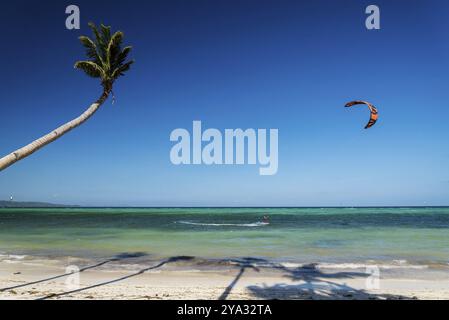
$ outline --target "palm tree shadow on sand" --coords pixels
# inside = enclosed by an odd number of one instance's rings
[[[413,299],[413,297],[385,294],[377,294],[354,288],[344,283],[335,282],[335,279],[347,279],[362,278],[366,279],[367,274],[362,272],[347,272],[325,273],[320,270],[316,264],[310,264],[295,268],[290,268],[278,263],[264,259],[249,257],[234,259],[227,259],[219,260],[218,262],[227,264],[231,263],[240,270],[218,298],[220,300],[227,300],[237,284],[242,278],[247,270],[252,270],[259,272],[262,270],[270,270],[280,272],[291,281],[298,281],[298,284],[294,284],[278,283],[270,286],[264,285],[251,285],[246,287],[254,299],[285,299],[289,300],[298,299]],[[183,261],[192,261],[196,257],[188,256],[174,256],[161,261],[156,264],[119,278],[114,279],[73,290],[59,293],[51,293],[36,300],[42,300],[64,296],[103,286],[125,280],[142,274],[148,271],[160,268],[166,264]],[[116,256],[93,265],[87,266],[75,272],[63,274],[7,288],[1,288],[0,292],[53,280],[98,267],[110,262],[119,261],[126,259],[142,257],[148,254],[137,252],[135,253],[123,253]]]
[[[164,260],[155,265],[142,269],[134,273],[118,278],[89,286],[73,290],[60,293],[55,293],[36,299],[37,300],[43,300],[72,294],[80,292],[94,288],[103,286],[128,279],[142,274],[147,271],[159,268],[166,264],[171,263],[182,261],[188,261],[194,259],[194,257],[188,256],[174,256],[176,257],[171,257]]]
[[[2,288],[0,288],[0,292],[16,289],[45,282],[65,277],[99,267],[111,262],[117,262],[122,260],[142,257],[148,254],[141,252],[134,252],[130,253],[125,251],[125,253],[121,253],[109,259],[104,260],[98,263],[81,268],[77,271],[75,271],[68,273],[61,274],[46,278],[30,282],[24,283],[19,285]]]
[[[246,270],[251,269],[258,271],[262,269],[270,269],[280,271],[283,275],[291,281],[297,281],[301,283],[293,284],[279,283],[270,286],[266,285],[259,286],[257,285],[246,286],[247,290],[257,299],[283,299],[287,300],[302,299],[361,299],[365,300],[372,299],[411,299],[413,298],[399,295],[383,294],[378,294],[351,287],[345,283],[340,283],[333,281],[336,279],[348,279],[361,278],[366,279],[367,274],[362,272],[347,272],[325,273],[321,271],[315,263],[310,264],[295,268],[288,268],[283,265],[263,259],[248,257],[240,259],[227,260],[234,263],[241,269],[238,274],[220,296],[219,299],[223,300],[227,299],[231,292]]]
[[[245,273],[246,269],[252,269],[258,272],[261,270],[257,267],[252,263],[251,264],[252,258],[245,258],[242,260],[235,260],[233,259],[226,261],[236,263],[236,265],[241,268],[240,269],[237,275],[233,280],[226,288],[223,293],[222,293],[218,299],[219,300],[226,300],[233,289],[237,283],[243,275]]]

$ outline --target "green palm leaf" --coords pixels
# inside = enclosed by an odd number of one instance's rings
[[[108,58],[109,66],[112,70],[112,62],[116,61],[117,57],[121,50],[121,45],[124,35],[122,32],[119,31],[115,33],[114,34],[109,41],[107,49],[107,54]]]
[[[79,39],[82,44],[86,49],[86,55],[90,58],[94,60],[97,64],[101,64],[102,63],[101,59],[102,60],[97,51],[97,47],[95,43],[88,37],[86,36],[80,36]]]
[[[109,41],[111,37],[111,33],[110,31],[111,27],[110,26],[106,26],[103,24],[100,25],[101,32],[103,39],[103,40],[106,45]]]
[[[117,31],[111,35],[111,27],[101,24],[99,30],[94,23],[91,22],[88,24],[91,29],[93,34],[93,39],[83,35],[79,38],[81,43],[86,50],[86,55],[89,59],[84,61],[79,61],[75,64],[75,68],[83,70],[88,76],[101,79],[101,82],[105,89],[112,90],[112,85],[116,79],[125,74],[134,62],[134,60],[127,61],[128,56],[132,48],[131,46],[127,46],[122,49],[122,44],[124,37],[123,32]]]
[[[88,76],[95,78],[100,78],[104,77],[104,72],[102,68],[99,65],[92,61],[77,61],[74,66],[75,68],[83,70]]]
[[[124,64],[128,56],[128,55],[132,49],[132,47],[130,46],[126,46],[128,47],[123,48],[123,50],[117,54],[117,56],[115,60],[111,61],[111,68],[114,70],[120,66],[120,65]]]
[[[130,67],[134,62],[134,60],[132,60],[128,62],[115,69],[113,72],[112,77],[114,80],[118,78],[120,76],[124,76],[124,73],[130,69]]]

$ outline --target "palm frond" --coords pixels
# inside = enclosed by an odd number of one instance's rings
[[[114,70],[124,63],[128,56],[128,55],[132,49],[132,46],[128,46],[124,48],[123,49],[123,50],[117,54],[116,59],[111,61],[111,66],[112,70]]]
[[[136,61],[132,60],[120,66],[114,70],[112,74],[112,78],[115,80],[119,77],[124,75],[124,71],[125,72],[129,70],[131,65]]]
[[[121,50],[121,45],[124,35],[122,32],[118,31],[113,34],[109,42],[107,50],[107,54],[110,68],[112,69],[112,63],[116,61],[117,60],[117,56],[120,54]]]
[[[104,76],[104,72],[102,68],[99,65],[92,61],[79,61],[75,63],[74,67],[83,71],[89,76],[95,78],[103,78]]]
[[[95,37],[95,40],[98,54],[102,61],[106,61],[107,57],[106,50],[109,40],[105,40],[103,36],[103,33],[99,31],[97,27],[93,22],[89,22],[88,24],[92,31]]]
[[[86,50],[86,54],[89,60],[84,61],[80,61],[75,64],[75,68],[81,69],[88,75],[95,78],[100,78],[103,86],[109,90],[112,88],[113,83],[118,77],[123,76],[125,72],[129,70],[134,61],[126,61],[132,48],[130,45],[122,49],[122,44],[124,37],[123,32],[117,31],[111,35],[111,27],[103,24],[98,28],[94,23],[90,22],[89,25],[93,33],[93,39],[86,36],[79,37],[80,41]]]
[[[88,25],[91,29],[95,37],[96,42],[99,46],[103,45],[103,41],[99,32],[96,26],[93,22],[89,22]]]
[[[106,26],[103,24],[100,25],[101,33],[104,44],[108,44],[110,39],[111,39],[111,35],[110,31],[111,27],[110,26]]]
[[[100,64],[102,63],[102,60],[97,50],[97,46],[96,45],[89,37],[85,36],[80,36],[79,39],[82,44],[86,49],[86,54],[89,58],[93,59],[95,63]]]

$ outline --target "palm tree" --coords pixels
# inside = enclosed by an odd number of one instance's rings
[[[99,99],[95,102],[79,116],[27,145],[11,153],[0,159],[0,171],[8,167],[18,161],[30,155],[41,148],[59,138],[71,130],[79,126],[92,116],[107,99],[112,92],[114,103],[114,96],[112,91],[114,82],[129,69],[134,60],[126,61],[132,47],[129,46],[122,48],[122,43],[124,35],[122,32],[118,31],[111,35],[111,27],[102,24],[98,30],[94,23],[89,23],[89,26],[92,30],[95,41],[86,36],[78,37],[82,44],[86,49],[86,53],[88,60],[76,62],[74,67],[83,70],[88,76],[100,79],[103,90],[102,94]]]

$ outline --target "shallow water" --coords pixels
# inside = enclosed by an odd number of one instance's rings
[[[447,263],[449,259],[449,207],[428,207],[424,208],[96,208],[0,209],[0,254],[43,256],[72,256],[88,258],[106,257],[125,252],[143,252],[156,257],[183,255],[207,258],[240,257],[256,257],[282,261],[334,263],[357,263],[372,260],[388,263],[404,261],[415,264]],[[270,224],[261,223],[263,215],[270,215]]]

